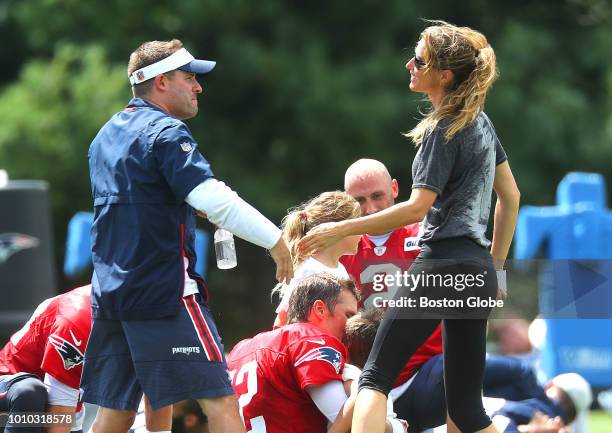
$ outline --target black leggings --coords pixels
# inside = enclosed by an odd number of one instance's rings
[[[395,300],[414,299],[417,306],[421,297],[440,300],[445,299],[464,300],[463,307],[422,308],[398,307],[388,309],[379,328],[370,354],[360,378],[359,387],[374,389],[387,395],[396,379],[408,360],[433,332],[439,323],[443,321],[444,361],[444,375],[448,415],[463,433],[470,433],[485,428],[491,424],[490,418],[485,413],[482,402],[482,384],[485,360],[486,330],[487,317],[490,312],[488,307],[471,308],[466,306],[468,297],[495,298],[497,290],[497,281],[490,254],[482,247],[467,238],[456,238],[432,242],[424,245],[421,253],[408,272],[413,275],[432,275],[443,274],[447,281],[466,281],[461,275],[472,275],[471,281],[483,282],[467,288],[461,283],[459,288],[436,285],[419,284],[415,287],[402,286],[396,291]],[[449,258],[459,259],[451,262],[443,260]]]

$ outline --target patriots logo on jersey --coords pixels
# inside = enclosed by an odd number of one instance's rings
[[[49,337],[50,342],[62,358],[65,370],[69,370],[82,363],[84,357],[82,352],[78,348],[68,341],[54,334]]]
[[[378,246],[374,248],[374,252],[376,255],[377,256],[382,256],[386,251],[387,247],[383,245],[384,246]]]
[[[0,235],[0,264],[6,262],[11,256],[20,251],[31,248],[34,248],[38,246],[40,242],[37,238],[28,235],[17,233],[4,233]]]
[[[295,367],[300,366],[299,365],[309,361],[320,360],[328,362],[333,366],[338,375],[340,370],[342,360],[342,356],[340,352],[333,348],[328,346],[324,346],[326,347],[315,348],[311,350],[298,359],[295,364]]]

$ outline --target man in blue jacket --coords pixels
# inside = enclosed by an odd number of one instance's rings
[[[179,400],[198,398],[208,416],[211,432],[245,432],[228,375],[222,343],[207,305],[206,283],[195,271],[195,212],[204,213],[210,221],[246,240],[268,249],[277,266],[277,279],[289,281],[292,276],[290,255],[278,228],[223,183],[215,178],[207,161],[197,149],[197,144],[184,122],[198,113],[198,94],[203,91],[195,75],[211,72],[216,62],[195,59],[177,39],[170,41],[153,41],[144,43],[130,55],[128,73],[134,96],[125,109],[113,116],[101,129],[89,147],[89,163],[95,214],[92,232],[94,275],[92,281],[92,332],[86,354],[82,382],[84,400],[102,407],[93,428],[94,432],[128,432],[143,394],[154,413]],[[170,431],[170,417],[161,417],[160,431]]]

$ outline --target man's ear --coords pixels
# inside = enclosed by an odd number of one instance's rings
[[[154,81],[153,85],[157,90],[164,91],[167,89],[168,85],[168,78],[165,74],[161,74],[154,77]]]
[[[312,307],[310,311],[310,314],[314,316],[314,318],[321,320],[323,319],[327,310],[327,305],[323,301],[318,299],[314,302]]]
[[[398,182],[396,179],[392,179],[391,186],[393,192],[392,196],[394,200],[395,199],[398,197],[399,191],[399,187]]]

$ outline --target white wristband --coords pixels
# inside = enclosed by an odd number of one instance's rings
[[[498,288],[504,291],[507,291],[507,283],[506,270],[497,270],[496,272],[497,278]]]

